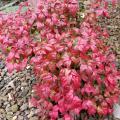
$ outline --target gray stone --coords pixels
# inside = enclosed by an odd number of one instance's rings
[[[24,104],[20,107],[21,112],[22,111],[23,111],[27,109],[28,108],[28,104],[26,103]]]
[[[2,77],[0,75],[0,83],[2,81]]]
[[[11,103],[11,105],[15,105],[15,102],[17,101],[12,100]]]
[[[29,90],[29,88],[27,86],[24,90],[23,88],[22,95],[22,96],[26,96],[28,94]]]
[[[0,96],[0,100],[7,101],[7,96]],[[9,103],[9,102],[8,101],[8,103]]]
[[[7,96],[9,92],[10,94],[11,88],[9,87],[7,87],[3,92],[4,97],[6,94]]]
[[[10,107],[10,103],[9,105],[8,103],[6,107]]]
[[[30,80],[31,76],[28,76],[27,74],[26,79],[26,80]]]
[[[10,107],[7,107],[7,105],[5,109],[6,111],[7,112],[11,111]]]
[[[12,115],[8,115],[8,113],[6,116],[7,120],[12,120]]]
[[[31,112],[28,110],[27,110],[25,111],[25,115],[27,115]]]
[[[13,113],[11,112],[7,112],[6,116],[7,120],[12,120],[13,117]]]
[[[0,88],[1,90],[4,86],[5,82],[3,81],[1,81],[0,84]]]
[[[15,116],[11,119],[13,120],[17,120],[17,116]]]
[[[29,115],[28,113],[28,118],[29,118],[33,117],[36,113],[35,114],[35,110],[33,111],[31,111]]]
[[[23,102],[23,100],[19,99],[17,101],[19,106],[22,106]]]
[[[6,81],[10,81],[10,78],[6,76],[7,77],[4,77],[5,82]]]
[[[21,87],[19,85],[16,89],[16,91],[20,91]]]
[[[19,77],[15,77],[14,79],[15,81],[19,80]]]
[[[4,71],[2,71],[1,74],[1,76],[5,76],[6,72]]]
[[[18,120],[24,120],[24,117],[20,115],[18,116]]]
[[[5,114],[5,110],[1,108],[0,109],[0,114]]]
[[[17,112],[19,107],[18,106],[17,104],[13,105],[11,108],[12,112]]]
[[[7,73],[5,72],[7,72],[7,68],[5,67],[3,70],[3,72]]]
[[[120,105],[119,104],[115,104],[113,110],[114,110],[113,113],[114,117],[118,119],[120,119]]]
[[[32,117],[28,120],[38,120],[38,117],[36,116]]]
[[[3,69],[5,66],[6,65],[2,62],[4,61],[0,61],[0,69]]]
[[[20,115],[20,111],[18,111],[14,114],[17,116]]]
[[[25,82],[22,82],[21,85],[23,87],[27,86],[29,85]]]

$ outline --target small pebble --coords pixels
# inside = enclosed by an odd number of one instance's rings
[[[24,117],[20,115],[18,116],[18,120],[24,120]]]
[[[32,117],[28,120],[38,120],[38,117],[34,116],[35,117]]]
[[[27,109],[28,107],[28,103],[24,103],[20,108],[21,111],[23,111]]]
[[[18,108],[19,108],[17,104],[13,105],[11,108],[12,112],[17,112]]]
[[[17,120],[17,116],[15,116],[11,119],[13,120]]]

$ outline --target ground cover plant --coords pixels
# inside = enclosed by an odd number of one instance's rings
[[[113,104],[117,102],[119,94],[119,86],[118,82],[119,78],[119,73],[116,67],[115,61],[115,57],[109,46],[106,46],[103,40],[109,37],[106,29],[101,27],[97,25],[97,18],[102,17],[110,18],[109,14],[107,10],[108,6],[108,2],[104,0],[95,0],[91,1],[89,5],[89,9],[84,18],[79,14],[82,9],[78,0],[38,0],[21,3],[18,10],[14,14],[12,13],[7,14],[0,12],[0,46],[3,53],[6,57],[6,65],[10,73],[15,69],[18,71],[23,70],[28,64],[32,66],[35,74],[38,81],[33,88],[35,96],[31,98],[31,102],[39,111],[38,115],[42,118],[54,120],[61,118],[65,120],[73,120],[78,118],[85,119],[89,119],[91,116],[97,119],[101,119],[106,116],[112,113]],[[21,12],[23,6],[27,6],[27,11]],[[112,4],[115,5],[116,0],[112,0]],[[31,2],[35,5],[32,8],[30,4]]]

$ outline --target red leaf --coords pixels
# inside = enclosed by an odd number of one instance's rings
[[[72,120],[71,116],[67,114],[64,115],[64,120]]]

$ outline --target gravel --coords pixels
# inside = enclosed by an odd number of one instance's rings
[[[35,78],[31,69],[30,68],[18,73],[14,71],[14,72],[10,74],[8,73],[6,67],[5,69],[5,65],[3,61],[0,61],[0,68],[1,72],[0,79],[0,120],[38,120],[38,117],[36,111],[35,113],[36,109],[29,106],[28,102],[32,94],[32,86],[33,86],[35,82]]]
[[[110,37],[107,41],[107,43],[111,48],[116,55],[117,58],[116,63],[117,61],[116,65],[120,70],[120,2],[119,2],[116,7],[114,11],[111,6],[110,8],[109,6],[110,15],[110,19],[100,19],[100,20],[99,22],[102,27],[107,27],[107,28],[109,32]]]

